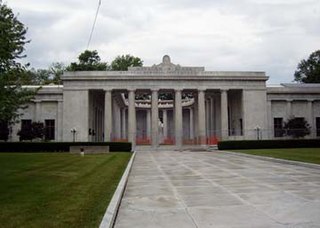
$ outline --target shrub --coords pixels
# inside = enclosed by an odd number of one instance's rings
[[[110,153],[111,152],[130,152],[132,147],[131,148],[131,143],[125,142],[0,142],[0,152],[69,152],[69,147],[72,146],[109,146]]]
[[[259,149],[280,148],[315,148],[320,147],[320,140],[316,139],[293,139],[289,140],[253,140],[231,141],[222,141],[218,143],[218,149],[222,150],[241,149]]]
[[[288,136],[292,136],[294,138],[302,138],[305,136],[310,134],[310,126],[304,118],[300,118],[292,117],[284,124],[284,129],[285,129]]]

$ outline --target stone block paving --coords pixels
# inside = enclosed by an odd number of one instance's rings
[[[320,169],[315,169],[245,157],[234,154],[219,152],[184,152],[162,151],[160,152],[138,152],[136,156],[115,224],[116,228],[140,227],[145,228],[158,228],[221,227],[252,227],[256,228],[279,227],[297,228],[308,227],[320,227]]]

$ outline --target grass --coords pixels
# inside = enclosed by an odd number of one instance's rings
[[[320,164],[320,148],[292,148],[288,149],[262,149],[242,150],[234,150],[234,152],[240,152],[242,153],[255,155],[264,156],[283,159],[297,161],[311,163]]]
[[[106,155],[86,155],[82,157],[77,155],[52,153],[30,154],[14,153],[10,154],[6,153],[0,153],[0,227],[98,227],[120,179],[131,156],[131,153],[110,153]]]

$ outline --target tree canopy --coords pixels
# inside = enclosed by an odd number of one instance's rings
[[[89,50],[85,50],[85,51],[81,53],[78,57],[78,62],[72,62],[67,68],[68,71],[103,71],[108,69],[108,64],[105,62],[101,62],[101,60],[96,50],[91,51]]]
[[[62,84],[61,76],[63,75],[64,71],[66,71],[66,67],[63,63],[59,62],[53,62],[49,68],[49,70],[51,74],[52,78],[50,83],[58,84]]]
[[[101,62],[101,59],[96,50],[91,51],[89,50],[85,50],[85,51],[81,53],[78,57],[78,62],[72,62],[66,69],[66,70],[71,71],[102,71],[106,70],[119,71],[127,71],[128,67],[141,66],[143,65],[143,61],[138,57],[135,57],[129,54],[125,55],[118,56],[112,61],[111,66],[106,62]]]
[[[24,108],[26,103],[32,99],[34,95],[34,91],[32,91],[21,88],[21,77],[25,74],[26,66],[21,64],[18,60],[25,57],[24,53],[24,45],[30,42],[26,38],[26,34],[27,30],[23,23],[20,22],[9,7],[0,1],[0,120],[10,123],[16,120],[19,115],[18,110],[20,108]]]
[[[44,85],[53,83],[54,84],[62,84],[61,77],[66,68],[63,63],[57,62],[53,63],[52,63],[48,69],[37,69],[31,68],[30,70],[26,70],[21,76],[20,80],[23,85]]]
[[[27,31],[23,23],[20,22],[13,13],[11,9],[4,4],[0,2],[0,73],[5,73],[10,70],[16,68],[20,69],[22,65],[15,60],[25,57],[23,54],[24,49],[24,45],[29,42],[25,36]]]
[[[116,71],[127,71],[128,69],[128,67],[138,67],[143,65],[143,61],[138,57],[135,57],[131,55],[128,54],[126,55],[117,56],[112,62],[111,65],[111,70]]]
[[[294,80],[298,82],[307,83],[320,83],[320,50],[317,50],[311,54],[307,60],[303,60],[298,64],[297,69],[294,74]]]

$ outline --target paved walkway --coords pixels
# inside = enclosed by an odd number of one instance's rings
[[[257,228],[268,227],[320,227],[320,170],[248,158],[221,152],[138,152],[131,172],[126,190],[119,211],[115,226],[117,228],[140,227],[138,228],[159,227],[177,228],[202,227],[252,227]]]

